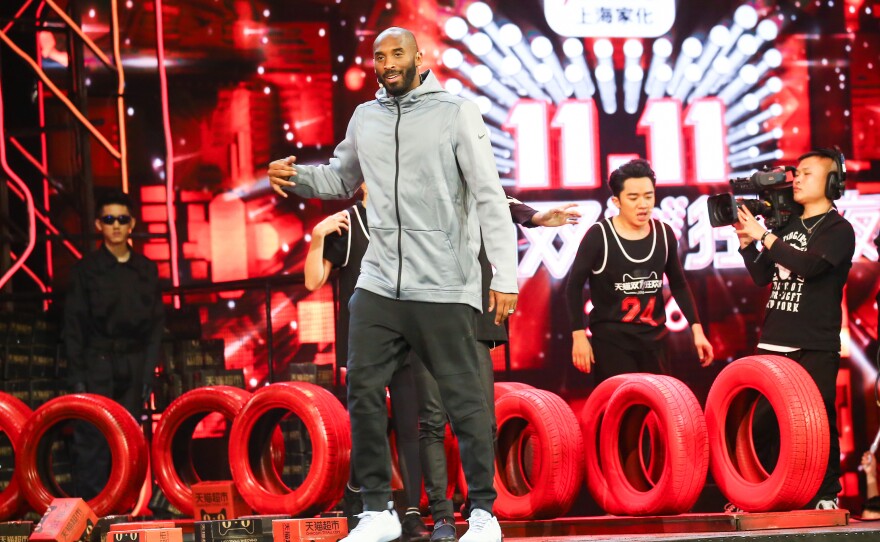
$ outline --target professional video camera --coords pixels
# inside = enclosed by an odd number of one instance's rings
[[[788,172],[796,170],[790,166],[771,168],[767,166],[762,170],[755,172],[752,176],[730,180],[732,193],[713,195],[707,199],[710,223],[714,227],[732,225],[738,221],[737,208],[743,206],[756,216],[764,216],[767,228],[774,229],[785,225],[792,216],[797,216],[802,213],[803,207],[794,201],[793,192],[793,184],[788,178]],[[737,198],[736,195],[753,194],[759,196],[753,199]]]

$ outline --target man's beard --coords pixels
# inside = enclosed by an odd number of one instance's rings
[[[382,78],[382,84],[389,95],[397,97],[407,93],[411,89],[413,81],[418,74],[415,62],[413,64],[401,72],[399,71],[394,73],[399,73],[401,76],[396,85],[393,88]]]

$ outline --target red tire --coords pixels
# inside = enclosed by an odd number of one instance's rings
[[[505,446],[506,452],[503,463],[497,466],[504,469],[503,477],[510,492],[516,495],[524,495],[532,490],[534,478],[536,474],[536,466],[540,464],[540,450],[537,440],[536,431],[528,425],[513,442],[509,447]]]
[[[45,438],[58,424],[70,420],[82,420],[95,425],[107,441],[111,454],[111,471],[106,485],[100,493],[88,503],[97,516],[131,512],[146,477],[148,458],[147,446],[141,428],[132,416],[122,406],[108,398],[92,394],[74,394],[52,399],[37,409],[26,423],[21,435],[21,451],[16,475],[25,498],[32,508],[41,514],[45,511],[53,498],[66,496],[56,486],[54,493],[47,485],[55,485],[51,480],[50,442],[46,442]]]
[[[152,463],[155,480],[170,502],[184,515],[193,516],[193,496],[191,485],[203,481],[195,469],[190,443],[197,425],[210,413],[219,413],[226,419],[228,428],[250,398],[251,393],[242,389],[226,386],[211,386],[192,390],[180,396],[169,405],[163,413],[154,432],[152,446]],[[232,476],[230,471],[228,480]]]
[[[535,389],[534,386],[520,382],[494,382],[494,401],[497,402],[499,398],[508,393],[525,389]]]
[[[697,399],[685,384],[671,377],[659,375],[642,374],[637,378],[630,378],[618,386],[611,397],[600,432],[600,454],[609,490],[614,493],[625,514],[637,516],[685,513],[694,505],[705,483],[709,465],[709,445],[705,419]],[[647,426],[654,447],[651,462],[645,461],[642,450]],[[650,476],[650,462],[660,471],[656,480]],[[656,419],[656,423],[650,418],[652,413]],[[652,425],[658,429],[651,432]]]
[[[565,514],[570,508],[580,489],[583,477],[583,443],[576,417],[567,404],[558,396],[548,391],[533,389],[526,389],[505,394],[496,402],[496,413],[498,428],[498,452],[496,456],[495,486],[498,494],[494,510],[500,519],[542,519],[558,517]],[[506,466],[512,447],[521,460],[529,455],[524,448],[528,441],[535,451],[533,464],[519,467],[524,477],[528,477],[528,491],[523,494],[516,494],[506,480]]]
[[[599,436],[608,404],[613,394],[620,385],[635,378],[640,378],[641,375],[628,374],[611,377],[599,384],[591,393],[581,412],[580,421],[584,444],[585,476],[588,490],[600,508],[611,514],[624,515],[626,510],[620,503],[615,493],[609,489],[599,451]]]
[[[32,413],[31,409],[19,399],[11,395],[0,392],[0,432],[4,433],[10,442],[13,454],[13,461],[21,449],[20,437],[23,427]],[[21,510],[24,502],[17,477],[14,473],[10,482],[0,494],[0,520],[15,518]]]
[[[811,376],[796,362],[781,356],[750,356],[733,362],[718,375],[708,395],[706,413],[712,457],[711,467],[713,476],[720,489],[730,502],[745,511],[754,512],[800,509],[814,497],[822,482],[828,460],[830,437],[828,422],[822,398]],[[780,448],[777,464],[772,473],[767,474],[757,456],[751,432],[755,405],[761,394],[768,400],[779,422]]]
[[[257,391],[235,419],[232,428],[229,453],[233,479],[244,500],[259,514],[285,514],[297,516],[310,516],[326,511],[340,500],[349,475],[349,464],[351,448],[350,429],[347,413],[337,399],[328,391],[315,385],[299,382],[283,382],[264,387]],[[312,462],[304,482],[294,490],[285,485],[276,470],[261,472],[251,458],[264,458],[271,445],[271,436],[280,421],[290,413],[302,421],[312,443]]]

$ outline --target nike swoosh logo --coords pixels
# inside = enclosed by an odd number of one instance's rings
[[[481,138],[485,137],[486,133],[481,133],[483,134],[478,135],[478,138],[483,139]]]

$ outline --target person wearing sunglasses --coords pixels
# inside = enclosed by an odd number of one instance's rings
[[[72,267],[64,311],[63,337],[68,361],[68,385],[74,393],[94,393],[110,398],[125,407],[136,419],[140,419],[144,404],[149,395],[154,371],[158,360],[164,321],[164,308],[159,286],[157,265],[146,257],[132,250],[128,242],[136,221],[132,215],[132,205],[127,195],[115,190],[100,198],[96,207],[97,214],[94,224],[102,239],[101,247],[85,256]],[[110,453],[105,440],[94,425],[83,422],[76,425],[73,438],[74,483],[77,496],[87,500],[94,498],[106,484],[110,470]]]

